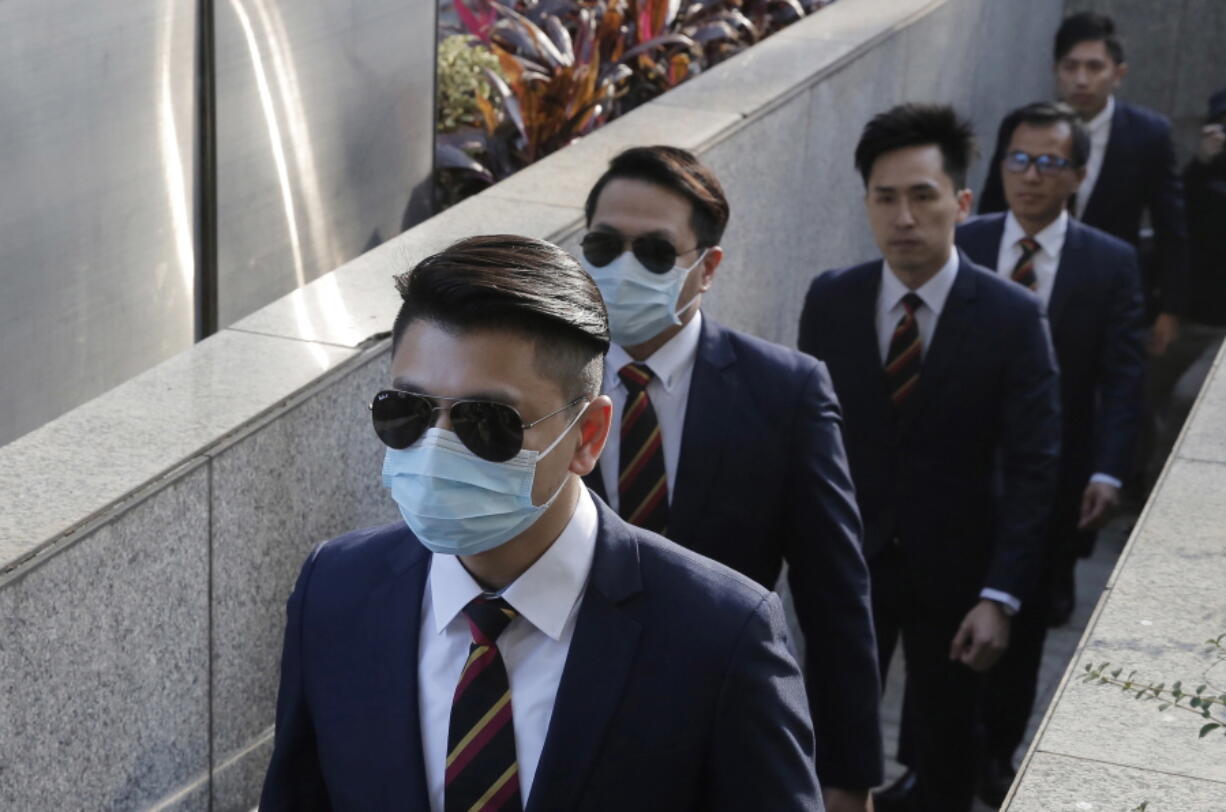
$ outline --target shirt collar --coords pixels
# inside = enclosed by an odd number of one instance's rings
[[[693,367],[701,335],[702,312],[698,311],[682,329],[649,357],[645,361],[666,391],[671,393],[686,380],[686,372]],[[607,354],[605,367],[606,391],[622,385],[618,372],[622,367],[634,361],[623,347],[614,343]]]
[[[525,572],[499,593],[516,611],[535,627],[556,641],[560,639],[566,623],[584,591],[594,555],[598,521],[595,505],[586,488],[581,488],[577,505],[568,523],[554,543]],[[437,633],[442,633],[472,600],[483,594],[483,590],[463,566],[456,555],[432,554],[428,583]]]
[[[959,253],[956,248],[951,248],[950,256],[942,268],[930,279],[914,291],[933,313],[940,313],[952,288],[959,266]],[[902,298],[912,290],[904,285],[894,273],[887,262],[883,260],[881,292],[881,298],[887,313],[899,306]]]
[[[1067,233],[1069,217],[1067,210],[1062,210],[1057,218],[1050,223],[1034,236],[1043,251],[1053,258],[1059,258]],[[1024,230],[1011,211],[1006,214],[1004,230],[1002,237],[1002,244],[1010,247],[1014,245],[1020,240],[1027,236]]]
[[[1108,97],[1107,102],[1103,109],[1088,122],[1085,125],[1092,135],[1098,135],[1108,130],[1115,110],[1116,103],[1113,94]]]

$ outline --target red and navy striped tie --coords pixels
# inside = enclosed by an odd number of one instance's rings
[[[1017,243],[1021,251],[1019,258],[1011,274],[1011,279],[1033,291],[1037,289],[1038,280],[1034,267],[1034,259],[1041,246],[1037,241],[1028,237],[1020,239]]]
[[[522,807],[509,682],[505,665],[496,644],[497,638],[518,613],[502,598],[490,599],[478,597],[468,604],[463,611],[469,623],[473,641],[454,696],[451,709],[445,775],[444,812],[522,812]]]
[[[668,489],[660,429],[656,413],[645,388],[655,375],[645,363],[630,363],[619,369],[619,375],[627,390],[626,403],[620,425],[619,494],[619,514],[630,523],[658,533],[664,533],[667,527],[669,506]]]
[[[892,402],[896,410],[902,411],[918,385],[922,361],[922,342],[915,313],[923,304],[923,300],[913,292],[909,292],[901,299],[905,312],[898,322],[891,339],[887,355],[885,366]]]

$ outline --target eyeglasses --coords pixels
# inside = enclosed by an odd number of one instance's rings
[[[1020,174],[1026,172],[1033,163],[1038,173],[1045,176],[1054,175],[1061,171],[1072,167],[1072,163],[1069,159],[1049,154],[1034,156],[1020,150],[1007,153],[1004,159],[1005,169],[1011,172]]]
[[[607,265],[623,253],[628,241],[634,255],[648,271],[658,274],[668,273],[674,267],[678,256],[696,250],[699,246],[688,250],[679,252],[672,243],[662,237],[648,235],[637,237],[631,240],[618,233],[599,231],[593,231],[586,234],[581,242],[582,254],[593,266],[600,267]]]
[[[440,397],[436,398],[400,390],[383,390],[376,394],[369,407],[375,432],[385,445],[398,450],[406,448],[417,441],[435,421],[434,413],[448,411],[453,430],[466,447],[479,457],[492,462],[503,462],[512,458],[523,448],[523,432],[583,401],[583,396],[530,423],[524,423],[519,413],[511,406],[498,402]],[[449,405],[435,406],[436,401],[449,401]]]

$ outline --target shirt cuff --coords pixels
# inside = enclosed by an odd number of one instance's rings
[[[1021,602],[1015,597],[1007,593],[990,588],[986,588],[980,591],[980,598],[994,601],[1003,605],[1006,609],[1006,614],[1011,616],[1016,614],[1021,608]]]
[[[1111,485],[1117,489],[1122,489],[1123,485],[1122,481],[1108,474],[1099,472],[1092,475],[1089,481],[1093,483],[1099,482]]]

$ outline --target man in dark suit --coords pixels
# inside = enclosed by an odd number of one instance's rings
[[[1023,599],[1023,608],[1013,622],[1011,646],[989,677],[989,692],[984,712],[988,758],[979,796],[988,804],[999,807],[1014,777],[1013,756],[1023,738],[1034,702],[1053,580],[1070,580],[1077,556],[1118,503],[1122,482],[1130,468],[1142,420],[1144,361],[1142,335],[1143,308],[1136,251],[1129,244],[1070,218],[1065,206],[1083,178],[1090,138],[1072,109],[1062,104],[1036,103],[1016,110],[1003,120],[997,152],[1003,155],[1001,170],[1009,212],[972,219],[957,230],[956,243],[969,259],[1035,291],[1046,307],[1060,373],[1063,423],[1060,480],[1039,588]]]
[[[1155,256],[1144,268],[1147,303],[1152,325],[1150,353],[1160,357],[1177,334],[1178,320],[1186,308],[1188,277],[1188,247],[1182,195],[1169,121],[1160,114],[1114,97],[1128,70],[1123,45],[1109,16],[1085,11],[1065,18],[1055,37],[1055,75],[1061,99],[1074,108],[1090,130],[1091,146],[1086,175],[1073,197],[1073,215],[1081,221],[1138,247],[1143,217],[1147,212],[1154,232]],[[1003,212],[1007,207],[1000,172],[1002,155],[994,154],[979,209],[980,213]]]
[[[260,809],[465,810],[821,810],[803,682],[787,645],[779,599],[745,577],[622,521],[583,487],[580,477],[594,468],[609,431],[612,403],[598,393],[609,329],[598,289],[572,258],[549,243],[499,235],[465,240],[425,260],[398,281],[404,302],[393,330],[392,385],[371,403],[375,430],[389,447],[382,473],[405,522],[357,532],[321,544],[310,557],[289,600],[274,748]]]
[[[769,589],[777,583],[785,559],[796,613],[805,641],[806,678],[817,742],[816,768],[828,810],[863,812],[881,773],[878,673],[868,596],[868,577],[860,546],[860,524],[843,448],[840,411],[823,366],[811,357],[721,326],[700,310],[702,293],[710,288],[724,253],[719,245],[730,212],[716,176],[689,152],[671,146],[631,148],[614,158],[587,198],[582,260],[604,294],[614,341],[608,356],[603,390],[613,401],[614,432],[598,467],[586,480],[622,517],[741,572]]]
[[[1036,579],[1056,479],[1060,429],[1057,374],[1044,321],[1036,297],[960,256],[953,246],[955,225],[966,218],[972,201],[964,177],[974,147],[970,128],[948,107],[907,104],[876,116],[865,128],[856,151],[856,164],[865,182],[868,219],[884,259],[818,275],[810,288],[801,317],[799,345],[827,364],[845,415],[845,439],[863,522],[881,669],[884,675],[900,635],[906,659],[906,692],[915,720],[915,785],[905,799],[879,799],[877,809],[969,810],[976,781],[978,707],[985,673],[1008,647],[1011,620]]]

